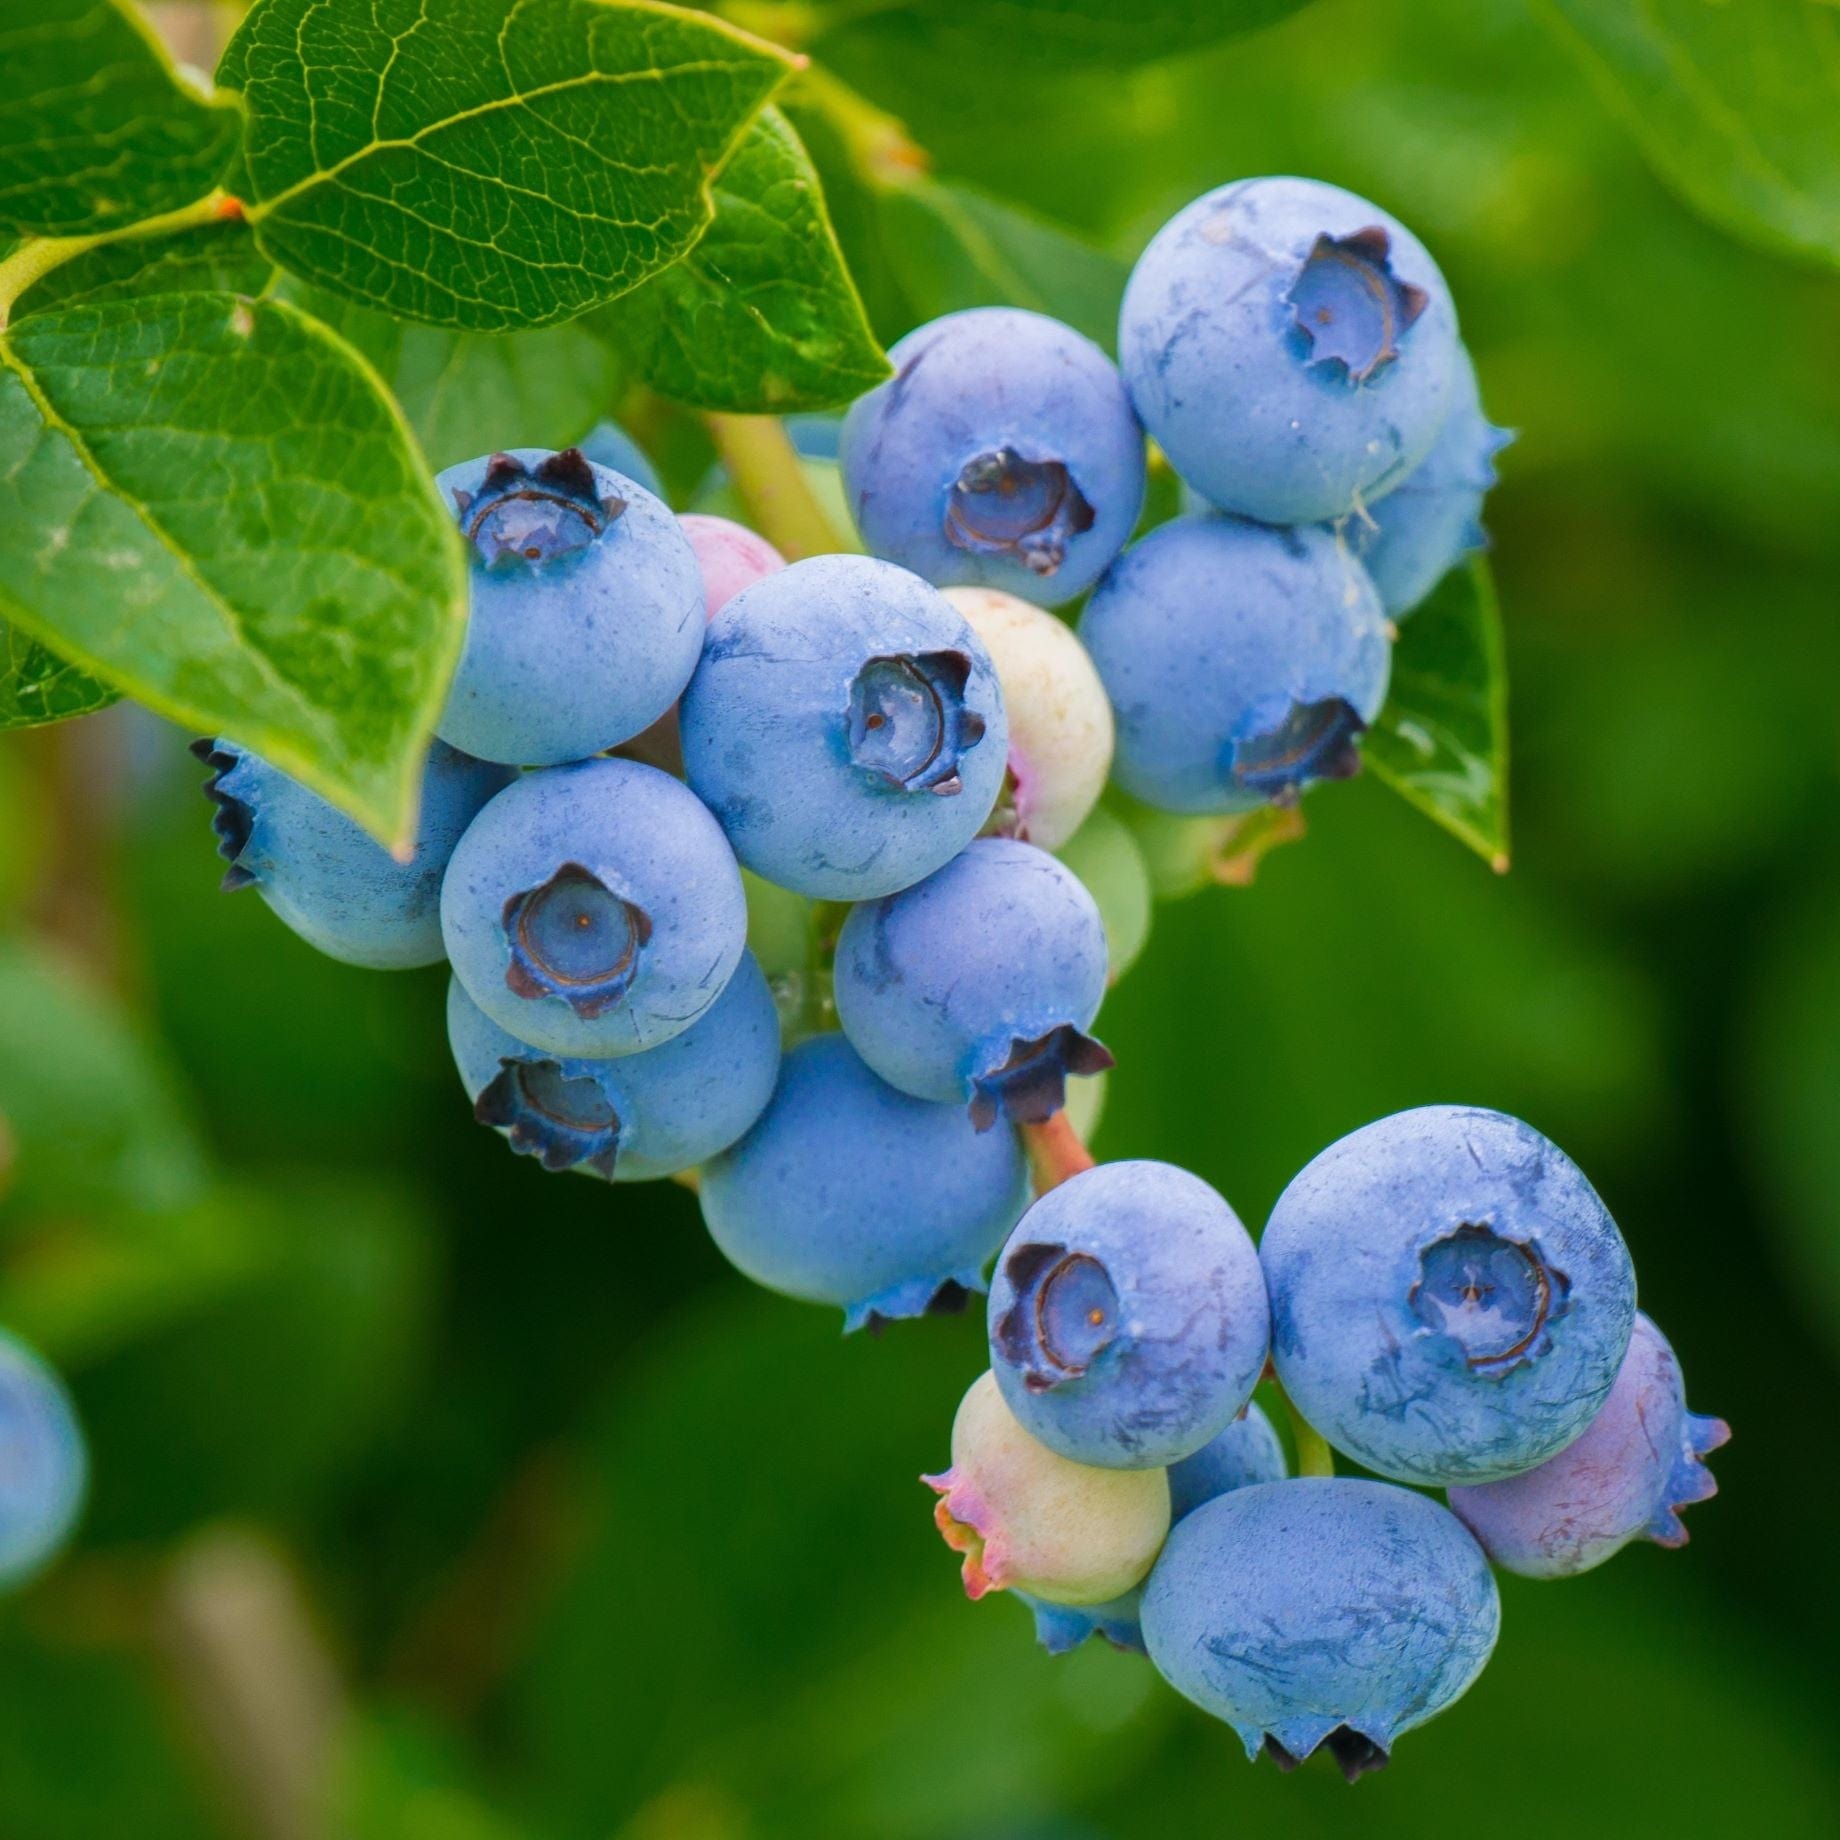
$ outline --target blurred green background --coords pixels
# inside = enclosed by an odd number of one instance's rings
[[[1569,54],[1519,0],[1324,0],[1251,39],[1153,67],[992,85],[841,36],[830,58],[934,152],[939,176],[1017,198],[1127,260],[1175,207],[1229,176],[1295,169],[1368,193],[1415,226],[1450,274],[1494,418],[1521,430],[1490,512],[1513,684],[1515,868],[1500,879],[1372,780],[1311,798],[1308,839],[1269,858],[1255,885],[1171,904],[1101,1020],[1119,1060],[1097,1149],[1195,1167],[1256,1227],[1290,1173],[1338,1133],[1401,1105],[1470,1100],[1524,1114],[1586,1166],[1635,1249],[1643,1302],[1681,1351],[1693,1404],[1736,1427],[1685,1554],[1645,1547],[1570,1585],[1506,1584],[1503,1642],[1472,1695],[1351,1792],[1325,1766],[1284,1779],[1120,1654],[1042,1655],[1013,1603],[964,1601],[915,1476],[943,1462],[952,1405],[983,1361],[976,1318],[841,1340],[834,1317],[751,1291],[713,1253],[687,1192],[548,1179],[471,1122],[445,1054],[440,974],[365,975],[316,958],[251,898],[221,899],[199,779],[176,734],[123,712],[0,744],[0,1109],[25,1156],[0,1225],[0,1314],[69,1374],[94,1445],[95,1495],[77,1552],[29,1593],[0,1603],[0,1833],[7,1840],[288,1835],[288,1774],[339,1748],[339,1835],[427,1840],[743,1840],[782,1835],[1044,1840],[1187,1833],[1418,1835],[1450,1822],[1516,1836],[1840,1831],[1840,1593],[1827,1462],[1840,1360],[1840,279],[1733,242],[1664,189]],[[913,288],[842,191],[834,206],[882,334],[904,330]]]

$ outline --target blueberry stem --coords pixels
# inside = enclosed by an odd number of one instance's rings
[[[807,483],[801,462],[781,422],[776,417],[707,412],[701,417],[747,514],[749,523],[790,561],[847,551],[851,545],[826,515]]]
[[[1040,1196],[1071,1177],[1094,1167],[1096,1162],[1063,1109],[1042,1124],[1025,1124],[1021,1129],[1032,1170],[1035,1193]]]
[[[1274,1379],[1273,1383],[1290,1424],[1295,1449],[1298,1475],[1308,1477],[1333,1477],[1335,1473],[1333,1453],[1327,1442],[1303,1416],[1291,1400],[1281,1384]]]

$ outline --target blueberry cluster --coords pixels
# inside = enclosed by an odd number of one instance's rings
[[[228,886],[254,885],[286,923],[335,957],[379,967],[448,962],[450,1045],[476,1116],[549,1170],[691,1181],[715,1245],[761,1285],[843,1310],[847,1329],[959,1306],[988,1285],[991,1367],[960,1406],[937,1513],[971,1590],[1016,1589],[1054,1650],[1101,1631],[1288,1765],[1324,1745],[1355,1775],[1464,1690],[1490,1653],[1499,1615],[1488,1560],[1542,1576],[1583,1569],[1638,1535],[1678,1540],[1677,1508],[1711,1489],[1697,1458],[1723,1431],[1686,1413],[1668,1345],[1642,1317],[1619,1232],[1577,1169],[1528,1127],[1494,1113],[1441,1107],[1382,1121],[1330,1148],[1286,1192],[1259,1247],[1207,1183],[1163,1163],[1090,1164],[1066,1122],[1071,1082],[1112,1064],[1093,1027],[1106,989],[1142,943],[1148,894],[1105,784],[1172,814],[1244,814],[1350,773],[1386,694],[1395,626],[1476,542],[1495,449],[1443,276],[1412,234],[1368,202],[1318,182],[1265,178],[1210,192],[1157,233],[1123,300],[1118,363],[1056,320],[1002,308],[949,314],[896,345],[891,378],[852,406],[828,463],[868,551],[793,561],[736,523],[668,510],[646,458],[612,426],[565,453],[509,448],[449,470],[437,482],[473,554],[468,639],[428,763],[415,849],[399,861],[257,756],[223,738],[203,742]],[[1387,1481],[1288,1476],[1283,1446],[1251,1394],[1275,1370],[1322,1470],[1327,1442]],[[1142,536],[1149,434],[1192,508]],[[1398,1483],[1448,1488],[1445,1508]]]

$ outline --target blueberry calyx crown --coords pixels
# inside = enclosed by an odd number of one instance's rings
[[[1419,1276],[1407,1293],[1407,1304],[1429,1331],[1448,1336],[1459,1346],[1467,1368],[1497,1378],[1540,1357],[1550,1346],[1550,1329],[1569,1309],[1570,1278],[1547,1262],[1535,1244],[1501,1236],[1486,1222],[1462,1222],[1451,1232],[1425,1245],[1420,1253]]]
[[[530,1000],[558,996],[585,1020],[596,1019],[624,997],[636,977],[653,925],[645,910],[618,895],[582,864],[564,861],[545,883],[513,895],[504,905],[502,923],[510,951],[505,983],[517,995]]]
[[[202,790],[215,806],[212,822],[218,853],[229,864],[220,883],[221,891],[232,892],[256,884],[257,876],[239,861],[251,839],[255,813],[247,803],[225,789],[224,780],[241,761],[241,753],[217,740],[208,737],[195,740],[189,746],[194,756],[213,769]]]
[[[1342,237],[1319,234],[1284,299],[1293,308],[1294,326],[1306,343],[1309,364],[1341,365],[1351,385],[1363,384],[1399,355],[1399,339],[1421,315],[1429,302],[1427,290],[1396,277],[1391,265],[1388,233],[1373,225]]]
[[[500,1072],[481,1090],[473,1109],[478,1122],[504,1131],[515,1153],[536,1156],[547,1171],[559,1171],[585,1164],[609,1179],[614,1174],[622,1125],[617,1110],[591,1077],[565,1078],[556,1060],[504,1058],[500,1062]]]
[[[944,522],[945,535],[954,545],[971,553],[1013,556],[1037,576],[1052,576],[1062,563],[1070,539],[1092,529],[1096,514],[1061,460],[1028,458],[1007,445],[980,454],[965,463],[950,491]]]
[[[852,760],[896,789],[953,796],[962,790],[961,759],[986,733],[984,718],[963,704],[973,662],[963,651],[943,650],[934,652],[885,655],[868,659],[852,681],[848,718],[848,744]]]
[[[574,553],[595,541],[626,510],[626,501],[616,495],[601,496],[592,466],[577,447],[544,457],[533,469],[512,453],[493,454],[477,493],[455,493],[456,514],[480,561],[488,569],[518,564],[533,565]]]
[[[1347,1782],[1352,1784],[1364,1774],[1385,1768],[1390,1760],[1390,1752],[1378,1742],[1344,1724],[1335,1728],[1322,1740]],[[1293,1754],[1275,1737],[1268,1733],[1264,1740],[1264,1747],[1282,1773],[1297,1770],[1306,1759]]]
[[[1026,1391],[1037,1395],[1083,1375],[1117,1336],[1120,1314],[1119,1300],[1109,1272],[1099,1259],[1061,1244],[1032,1242],[1017,1248],[1004,1262],[1004,1273],[1017,1298],[997,1323],[993,1338],[1005,1359],[1020,1371]]]
[[[1044,1124],[1064,1106],[1067,1077],[1095,1075],[1114,1066],[1114,1057],[1102,1044],[1069,1024],[1062,1024],[1035,1038],[1013,1038],[1005,1060],[974,1078],[969,1114],[978,1132],[989,1130],[1001,1116],[1016,1124]]]
[[[1344,698],[1332,697],[1311,701],[1293,701],[1282,719],[1274,726],[1229,744],[1231,777],[1238,787],[1261,795],[1276,806],[1294,805],[1306,787],[1317,780],[1344,780],[1359,774],[1361,762],[1357,741],[1368,725]]]

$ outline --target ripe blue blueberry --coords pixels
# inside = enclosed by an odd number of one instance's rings
[[[1132,272],[1120,311],[1119,360],[1137,413],[1183,479],[1220,508],[1275,525],[1333,520],[1380,496],[1426,457],[1455,398],[1458,342],[1456,316],[1445,280],[1423,245],[1392,217],[1356,195],[1318,181],[1279,177],[1240,181],[1212,191],[1185,208],[1151,240]]]
[[[511,778],[507,768],[471,758],[438,741],[432,743],[424,770],[415,843],[409,860],[401,863],[350,819],[262,758],[225,739],[196,740],[191,751],[213,770],[204,790],[216,807],[212,820],[220,854],[228,863],[221,885],[227,892],[253,886],[282,921],[320,951],[345,962],[384,970],[432,964],[443,958],[439,905],[441,883],[449,858],[472,819]]]
[[[692,547],[663,503],[629,477],[593,466],[576,448],[557,454],[523,448],[466,462],[441,473],[437,480],[469,543],[471,606],[465,647],[437,730],[443,739],[480,757],[523,765],[554,764],[593,755],[637,735],[669,710],[696,666],[704,635],[701,577]]]
[[[450,1047],[478,1119],[503,1133],[516,1152],[538,1157],[546,1170],[582,1168],[617,1182],[651,1180],[692,1168],[734,1143],[759,1117],[772,1093],[779,1065],[779,1025],[773,995],[753,954],[745,952],[722,992],[694,1023],[655,1048],[612,1058],[556,1058],[513,1038],[482,1012],[455,978],[450,981],[447,1011]]]
[[[635,482],[661,501],[666,499],[662,481],[651,459],[626,431],[612,420],[602,420],[579,444],[583,456],[595,466]]]
[[[60,1381],[32,1352],[12,1337],[0,1331],[0,1591],[19,1586],[44,1565],[66,1540],[80,1512],[86,1486],[88,1465],[85,1444],[70,1401]]]
[[[1480,521],[1483,500],[1497,479],[1494,457],[1514,436],[1492,425],[1483,412],[1474,368],[1466,352],[1459,350],[1456,400],[1433,447],[1423,461],[1378,503],[1344,521],[1344,533],[1373,579],[1386,612],[1397,620],[1413,610],[1463,556],[1486,547],[1487,538]]]
[[[988,656],[967,623],[936,590],[903,569],[864,557],[833,555],[801,561],[746,588],[711,622],[705,654],[680,706],[683,749],[689,783],[717,815],[740,861],[769,880],[816,899],[858,900],[893,893],[938,869],[978,834],[995,803],[1004,778],[1007,732],[1000,689]]]
[[[1622,1368],[1604,1406],[1579,1437],[1544,1463],[1511,1479],[1449,1490],[1450,1505],[1497,1565],[1529,1577],[1571,1576],[1600,1564],[1634,1539],[1647,1538],[1667,1548],[1684,1544],[1688,1536],[1679,1511],[1716,1493],[1717,1484],[1701,1458],[1730,1439],[1724,1421],[1694,1414],[1686,1409],[1679,1366],[1667,1340],[1646,1316],[1638,1313]]]
[[[1265,1749],[1282,1768],[1292,1768],[1325,1744],[1349,1780],[1386,1764],[1397,1737],[1446,1709],[1474,1682],[1492,1651],[1499,1629],[1499,1598],[1485,1558],[1473,1539],[1445,1508],[1409,1490],[1357,1479],[1303,1478],[1244,1487],[1205,1503],[1175,1526],[1143,1592],[1142,1630],[1152,1663],[1180,1693],[1234,1727],[1251,1759]]]
[[[1578,1437],[1602,1407],[1624,1358],[1635,1314],[1635,1281],[1629,1254],[1611,1216],[1576,1165],[1530,1126],[1495,1111],[1436,1105],[1396,1114],[1351,1133],[1318,1155],[1279,1197],[1260,1246],[1273,1312],[1273,1358],[1280,1379],[1300,1411],[1333,1445],[1382,1475],[1433,1486],[1491,1481],[1532,1469]]]
[[[949,863],[913,887],[852,908],[838,938],[835,966],[835,999],[842,1028],[866,1064],[902,1092],[941,1103],[966,1104],[979,1131],[998,1121],[1043,1122],[1063,1106],[1068,1075],[1094,1074],[1113,1064],[1109,1053],[1087,1034],[1106,987],[1106,940],[1097,906],[1075,875],[1046,852],[1010,838],[976,839]]]
[[[1161,526],[1125,552],[1090,599],[1079,629],[1114,706],[1117,723],[1115,778],[1127,791],[1151,806],[1178,813],[1227,813],[1292,802],[1315,780],[1348,777],[1358,769],[1357,739],[1385,702],[1392,652],[1378,595],[1366,573],[1331,533],[1317,528],[1275,529],[1223,516],[1182,518]]]
[[[844,483],[853,516],[869,549],[937,583],[997,587],[1053,606],[1088,589],[1125,543],[1136,523],[1145,491],[1145,445],[1118,372],[1098,346],[1059,322],[1036,313],[994,306],[950,314],[908,334],[889,350],[895,376],[856,401],[845,421],[840,449]]]
[[[898,1092],[874,1075],[840,1034],[815,1035],[785,1055],[773,1099],[750,1133],[704,1168],[700,1193],[705,1223],[722,1254],[755,1282],[794,1297],[844,1308],[846,1331],[883,1320],[961,1308],[969,1294],[983,1290],[982,1267],[1022,1211],[1027,1195],[1027,1168],[1014,1132],[1005,1128],[980,1135],[960,1107],[931,1104]]]
[[[605,1057],[654,1048],[694,1023],[722,992],[745,947],[746,907],[738,868],[717,824],[682,784],[653,768],[618,759],[599,759],[527,774],[505,789],[480,813],[455,850],[441,892],[441,920],[448,956],[465,991],[490,1018],[521,1041],[562,1057]]]
[[[1030,1435],[1075,1462],[1104,1467],[1162,1467],[1192,1455],[1227,1428],[1249,1399],[1268,1357],[1270,1318],[1258,1256],[1241,1222],[1218,1193],[1198,1177],[1166,1163],[1131,1161],[1098,1165],[1053,1187],[1031,1207],[1000,1254],[990,1290],[988,1322],[993,1372],[1011,1410]]]

